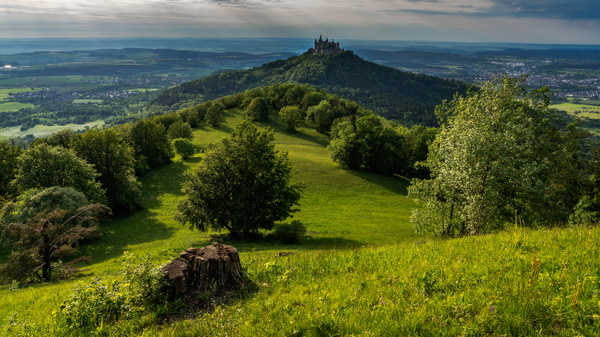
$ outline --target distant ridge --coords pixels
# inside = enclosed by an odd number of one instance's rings
[[[207,100],[244,91],[251,88],[288,82],[306,83],[348,99],[354,100],[385,117],[409,124],[435,125],[436,121],[433,113],[434,107],[445,99],[451,99],[455,93],[464,94],[469,86],[461,82],[424,75],[409,73],[363,60],[352,52],[342,50],[337,42],[319,40],[315,40],[315,47],[301,55],[268,63],[256,68],[246,70],[221,72],[163,91],[152,104],[168,107],[172,109],[184,105],[188,102],[197,101],[200,96]]]

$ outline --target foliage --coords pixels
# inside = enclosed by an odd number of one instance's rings
[[[77,247],[81,241],[92,238],[97,237],[99,233],[96,226],[101,218],[110,214],[110,209],[100,204],[89,204],[81,207],[74,211],[69,211],[58,208],[41,212],[23,222],[10,224],[10,230],[15,239],[13,244],[11,258],[3,268],[3,274],[8,274],[19,281],[33,281],[37,279],[41,269],[41,279],[49,282],[52,278],[52,263],[64,257],[70,257],[77,253]],[[23,266],[18,263],[28,258],[30,268],[23,270]],[[17,274],[13,268],[18,268]]]
[[[218,127],[222,122],[224,117],[224,112],[225,108],[222,104],[218,103],[213,103],[207,108],[205,116],[205,121],[210,125],[214,127]]]
[[[323,57],[308,52],[302,55],[265,64],[259,67],[247,70],[222,72],[171,88],[160,94],[153,103],[159,106],[174,106],[200,96],[206,99],[213,99],[226,95],[242,92],[248,89],[289,82],[308,84],[357,102],[388,118],[397,120],[407,124],[435,124],[434,107],[445,99],[451,99],[455,93],[466,93],[467,86],[462,83],[424,75],[412,74],[366,61],[350,52],[335,56]],[[325,97],[315,102],[314,98],[319,94],[311,93],[303,97],[303,104],[297,101],[302,92],[302,88],[297,86],[285,96],[267,96],[273,98],[283,97],[284,105],[302,105],[303,109],[316,105]]]
[[[429,170],[421,164],[426,161],[428,154],[428,148],[435,138],[439,130],[438,128],[416,125],[409,128],[403,127],[402,126],[397,128],[398,133],[404,138],[404,142],[407,159],[405,170],[402,174],[407,177],[411,177],[424,179],[429,177]]]
[[[319,132],[323,133],[327,133],[334,119],[334,113],[330,102],[326,100],[322,100],[318,105],[314,106],[308,108],[306,114],[306,120],[308,124],[314,126]]]
[[[170,125],[167,132],[168,133],[169,139],[183,138],[190,139],[192,138],[192,129],[189,123],[179,120]]]
[[[584,195],[575,206],[572,213],[569,217],[569,224],[574,225],[597,225],[600,221],[600,215],[597,210],[597,208],[592,199]]]
[[[257,97],[252,99],[246,108],[245,113],[247,117],[251,120],[259,121],[264,122],[268,121],[269,117],[269,111],[270,113],[269,105],[266,98],[262,97]]]
[[[581,178],[578,165],[577,148],[572,129],[561,132],[554,122],[555,112],[548,108],[549,101],[545,91],[526,92],[518,79],[505,78],[496,82],[484,85],[479,92],[472,93],[467,97],[457,97],[451,102],[440,107],[439,115],[449,116],[431,146],[426,164],[431,173],[431,179],[413,182],[409,193],[421,202],[422,207],[414,211],[414,219],[420,231],[446,235],[483,233],[515,221],[516,216],[520,224],[535,225],[565,223],[572,208],[578,201],[577,191]]]
[[[109,206],[117,213],[127,213],[133,211],[137,206],[137,201],[140,195],[140,184],[135,175],[135,162],[133,149],[120,134],[110,128],[105,130],[90,130],[81,135],[74,143],[73,147],[77,155],[91,163],[99,173],[98,180],[106,191]]]
[[[196,148],[194,144],[188,139],[182,138],[177,138],[172,140],[172,142],[176,152],[178,154],[184,159],[187,159],[196,153]]]
[[[46,213],[56,208],[62,209],[73,213],[75,210],[88,204],[88,200],[84,194],[70,187],[52,187],[40,191],[35,189],[26,191],[19,195],[15,201],[6,203],[0,210],[0,242],[10,242],[9,233],[9,226],[14,223],[23,223],[41,213]]]
[[[136,171],[141,175],[146,173],[151,169],[164,165],[170,162],[172,154],[169,140],[164,126],[154,121],[146,119],[143,119],[136,122],[130,130],[129,138],[132,144],[137,162]]]
[[[295,244],[301,241],[305,237],[307,229],[305,225],[299,221],[295,220],[289,223],[279,223],[274,226],[272,234],[271,234],[274,239],[286,244]]]
[[[15,178],[12,182],[13,186],[21,193],[30,189],[47,188],[56,186],[67,187],[71,187],[85,194],[88,199],[93,202],[105,202],[105,192],[96,180],[99,175],[92,165],[75,154],[74,151],[60,147],[55,147],[44,144],[40,144],[27,150],[18,158],[17,171]]]
[[[385,174],[404,173],[407,160],[406,151],[403,137],[390,127],[386,127],[380,117],[370,114],[363,116],[340,120],[332,129],[329,149],[334,161],[341,163],[352,169],[364,169],[375,172]]]
[[[262,229],[270,229],[275,221],[283,220],[289,216],[300,197],[301,186],[290,184],[291,170],[287,155],[276,152],[273,142],[274,134],[270,131],[260,131],[251,122],[243,122],[234,130],[230,139],[226,139],[206,155],[200,168],[188,177],[189,181],[183,186],[187,197],[180,205],[178,219],[183,223],[188,223],[201,230],[226,228],[234,235],[246,235]]]
[[[5,142],[0,142],[0,198],[11,194],[10,183],[14,178],[16,174],[17,168],[17,159],[23,151],[20,147],[14,146],[9,144]]]
[[[280,109],[279,114],[280,119],[282,120],[286,127],[287,131],[295,131],[297,125],[302,119],[302,112],[298,106],[293,106],[289,105]]]

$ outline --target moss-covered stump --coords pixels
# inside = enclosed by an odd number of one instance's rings
[[[232,246],[220,244],[214,244],[201,248],[188,248],[177,258],[162,268],[171,287],[171,296],[178,297],[192,296],[195,294],[204,292],[219,293],[240,289],[244,284],[241,265],[238,253],[236,248]]]

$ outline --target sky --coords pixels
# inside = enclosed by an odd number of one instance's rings
[[[82,37],[313,37],[322,34],[340,39],[404,40],[480,42],[572,43],[587,44],[600,44],[600,0],[0,0],[0,38]]]

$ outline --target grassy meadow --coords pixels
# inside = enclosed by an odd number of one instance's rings
[[[15,112],[20,110],[24,108],[33,108],[34,106],[33,104],[10,101],[10,93],[19,93],[30,92],[34,90],[30,88],[14,88],[12,89],[0,89],[0,113],[5,112]]]
[[[313,130],[301,129],[295,134],[278,132],[276,138],[278,148],[288,153],[294,168],[294,180],[306,185],[299,210],[293,217],[308,226],[308,237],[299,245],[281,245],[268,242],[232,242],[239,250],[242,263],[258,289],[195,317],[156,326],[149,320],[117,323],[113,335],[131,335],[131,324],[135,325],[135,334],[146,336],[495,336],[559,335],[564,336],[591,336],[600,334],[600,229],[576,228],[533,231],[516,228],[503,233],[451,240],[417,237],[409,220],[414,204],[406,195],[407,180],[346,170],[333,163],[325,146],[327,139]],[[102,238],[83,249],[83,254],[91,256],[93,262],[84,268],[85,275],[81,279],[14,289],[4,286],[0,288],[0,335],[52,336],[53,313],[78,284],[98,277],[108,279],[120,277],[121,261],[126,252],[136,256],[150,255],[158,264],[175,258],[182,249],[209,244],[218,233],[192,231],[174,220],[185,172],[198,166],[202,159],[198,154],[186,162],[176,158],[172,164],[153,171],[143,178],[143,210],[129,217],[118,219],[104,225]],[[232,114],[222,127],[194,130],[195,144],[214,143],[227,136],[242,117]],[[278,252],[290,252],[285,257]]]

